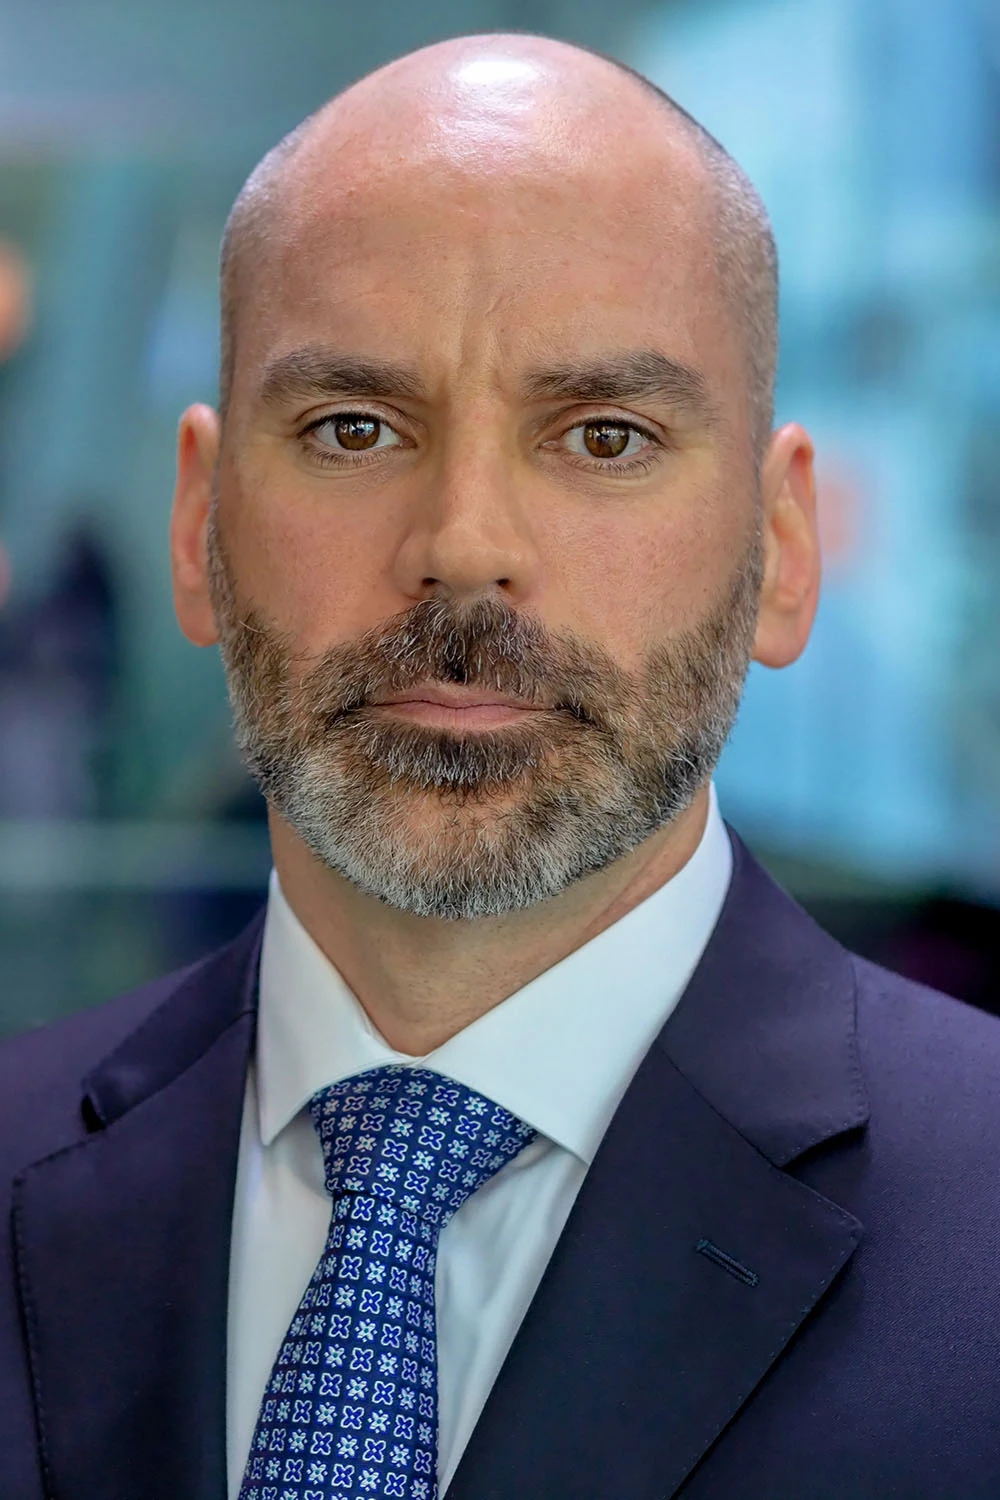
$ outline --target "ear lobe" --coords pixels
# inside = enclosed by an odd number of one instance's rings
[[[219,415],[210,407],[200,404],[188,408],[181,417],[178,431],[177,474],[170,530],[170,549],[175,609],[181,630],[197,646],[213,645],[218,639],[208,586],[207,535],[219,441]]]
[[[774,433],[762,470],[762,518],[765,546],[765,566],[753,659],[775,669],[788,665],[800,656],[809,638],[817,606],[821,571],[816,509],[813,444],[806,430],[797,424],[787,424]]]

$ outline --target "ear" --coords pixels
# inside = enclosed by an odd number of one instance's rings
[[[219,640],[209,593],[206,538],[221,426],[218,415],[210,406],[200,404],[189,407],[181,416],[178,433],[177,474],[170,530],[170,546],[175,610],[182,631],[195,645],[206,646]]]
[[[765,564],[753,659],[774,669],[787,666],[799,657],[808,641],[818,601],[821,568],[816,509],[813,444],[807,432],[797,424],[786,424],[774,433],[762,468],[761,485]]]

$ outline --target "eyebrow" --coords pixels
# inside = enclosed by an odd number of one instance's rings
[[[528,399],[567,399],[581,402],[659,400],[708,424],[719,415],[700,371],[656,350],[638,350],[532,371],[523,384]],[[416,400],[427,399],[427,389],[414,366],[341,354],[334,350],[307,346],[274,358],[265,366],[258,391],[263,404],[277,407],[294,401],[346,396],[388,399],[401,396]]]
[[[412,367],[375,359],[350,357],[319,348],[305,347],[277,357],[265,366],[259,388],[260,399],[265,405],[278,406],[297,400],[349,395],[377,399],[388,399],[401,396],[417,399],[426,396],[426,387]]]
[[[714,421],[719,412],[699,371],[656,350],[637,350],[534,372],[525,385],[530,398],[626,402],[642,399],[662,401],[706,423]]]

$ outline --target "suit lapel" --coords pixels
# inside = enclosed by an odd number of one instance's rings
[[[253,1030],[260,923],[195,972],[88,1079],[84,1113],[92,1128],[88,1136],[26,1169],[15,1188],[18,1275],[28,1338],[47,1488],[66,1500],[225,1500],[225,1350],[231,1212],[244,1086]]]
[[[862,1227],[852,1215],[782,1170],[804,1151],[863,1124],[868,1114],[855,1049],[853,982],[849,959],[774,885],[735,839],[736,865],[727,905],[692,983],[626,1092],[585,1181],[561,1238],[448,1491],[447,1500],[508,1500],[511,1495],[557,1495],[563,1500],[668,1500],[729,1424],[855,1251]]]

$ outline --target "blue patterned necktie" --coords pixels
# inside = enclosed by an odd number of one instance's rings
[[[437,1500],[437,1359],[435,1293],[436,1248],[441,1229],[464,1202],[534,1137],[534,1129],[474,1091],[429,1070],[394,1064],[364,1073],[317,1092],[309,1108],[323,1148],[327,1189],[334,1200],[331,1225],[324,1251],[277,1357],[258,1419],[238,1500],[380,1500],[384,1497]]]

